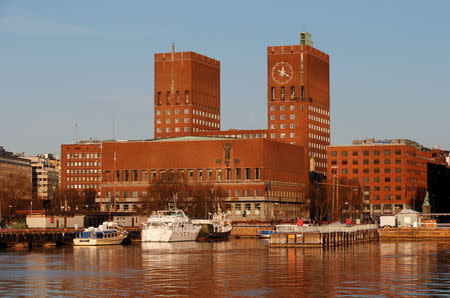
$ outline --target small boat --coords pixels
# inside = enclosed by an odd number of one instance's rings
[[[261,238],[267,239],[271,237],[272,235],[276,233],[276,231],[274,230],[261,230],[259,236]]]
[[[142,224],[141,236],[142,242],[166,242],[189,241],[196,241],[200,231],[200,226],[193,225],[189,218],[182,210],[175,208],[169,208],[169,210],[163,210],[157,211],[157,215],[150,216],[147,221]]]
[[[128,234],[129,233],[116,223],[114,222],[105,222],[97,228],[91,227],[87,228],[80,232],[77,232],[75,237],[73,241],[75,246],[88,246],[111,245],[116,245],[121,244]]]
[[[228,238],[232,230],[232,224],[225,213],[218,214],[214,214],[212,218],[207,220],[203,219],[197,219],[192,221],[194,225],[198,225],[202,228],[200,233],[203,237],[211,239],[223,239]]]

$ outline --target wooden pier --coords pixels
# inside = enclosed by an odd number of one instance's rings
[[[0,248],[18,247],[31,249],[34,247],[51,247],[65,245],[73,245],[73,240],[75,237],[77,231],[81,231],[81,229],[76,230],[74,229],[38,229],[16,230],[4,230],[0,231]],[[140,241],[140,228],[136,227],[126,228],[129,233],[126,242]]]
[[[293,227],[291,232],[273,234],[270,239],[269,247],[331,247],[358,243],[378,241],[379,237],[376,225],[359,225],[350,227],[332,226],[306,227]]]

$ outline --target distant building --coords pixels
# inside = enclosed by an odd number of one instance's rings
[[[360,185],[364,188],[364,213],[368,216],[374,216],[394,214],[404,209],[412,209],[419,189],[427,190],[427,163],[445,164],[444,150],[426,148],[416,142],[405,139],[379,140],[369,139],[352,141],[352,145],[335,145],[327,147],[328,163],[328,177],[345,178]]]
[[[40,154],[36,156],[25,156],[22,158],[30,160],[32,169],[32,179],[33,193],[37,199],[45,200],[52,199],[55,191],[57,189],[58,185],[59,170],[54,166],[59,164],[55,157],[51,154]]]
[[[72,189],[81,192],[87,190],[94,190],[100,197],[100,191],[102,175],[102,163],[101,158],[102,142],[97,140],[90,140],[86,141],[82,141],[76,144],[61,145],[61,190],[70,190]]]
[[[6,151],[1,145],[0,148],[0,179],[4,178],[10,174],[17,174],[22,175],[31,182],[32,178],[32,169],[30,161],[26,159],[19,157],[11,152]],[[31,185],[30,187],[29,194],[23,199],[31,199]]]

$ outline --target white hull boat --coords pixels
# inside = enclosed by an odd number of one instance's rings
[[[142,225],[141,238],[143,242],[168,242],[191,241],[196,241],[201,228],[192,224],[189,218],[185,215],[183,211],[178,209],[170,209],[167,211],[158,211],[158,215],[150,216],[147,221]]]

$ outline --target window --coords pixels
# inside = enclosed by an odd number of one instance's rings
[[[363,170],[363,174],[364,173],[368,174],[369,173],[369,169],[368,168],[364,168]]]
[[[271,120],[276,120],[276,116],[274,115],[272,115],[270,116]]]
[[[342,151],[342,156],[347,156],[347,154],[348,156],[347,151]]]
[[[147,170],[142,170],[141,176],[141,180],[143,181],[147,181]]]
[[[354,165],[358,165],[358,160],[354,159],[353,161],[352,159],[352,164]]]
[[[397,173],[401,173],[401,168],[396,168],[395,172]]]
[[[222,180],[222,171],[221,169],[217,169],[216,174],[216,180]]]
[[[194,176],[194,172],[193,169],[189,169],[188,172],[188,180],[193,180]]]
[[[347,174],[348,172],[348,170],[346,169],[342,169],[342,174]]]
[[[272,129],[276,129],[276,124],[271,124],[270,127]]]
[[[239,190],[235,190],[234,196],[235,195],[236,196],[240,196],[241,195],[241,191]]]
[[[190,95],[189,91],[185,91],[185,100],[186,104],[188,104],[190,99]]]
[[[276,134],[275,133],[271,133],[271,138],[276,138]]]
[[[286,117],[283,113],[281,116],[280,114],[280,119],[283,120],[285,120]]]
[[[390,191],[391,189],[391,187],[389,186],[385,186],[385,190],[384,188],[385,191]]]
[[[281,88],[281,100],[284,100],[285,98],[285,88],[283,85]]]
[[[290,114],[290,118],[291,120],[295,119],[295,114]]]
[[[189,127],[184,127],[184,132],[189,132]]]
[[[353,151],[352,154],[354,156],[358,156],[358,151]]]
[[[275,87],[272,87],[271,90],[272,97],[270,98],[273,100],[275,100]]]
[[[365,150],[364,152],[363,150],[363,155],[366,156],[370,155],[369,154],[369,151]]]
[[[285,124],[280,124],[280,129],[285,129]]]
[[[184,123],[189,123],[189,118],[184,118]]]
[[[374,164],[380,164],[380,160],[379,159],[375,159],[374,162]]]
[[[380,199],[379,195],[374,195],[374,200],[380,200]],[[379,208],[378,207],[378,209],[379,209]]]
[[[245,171],[245,179],[249,180],[250,178],[251,180],[251,170],[250,168],[246,168]]]
[[[386,155],[390,155],[390,150],[385,150],[384,154]]]
[[[390,173],[390,168],[385,168],[385,172],[384,170],[385,173]]]
[[[401,150],[395,150],[395,155],[401,155]]]
[[[290,129],[295,129],[295,124],[293,123],[290,124]]]
[[[260,169],[259,168],[255,168],[255,179],[258,180],[260,179]]]
[[[391,196],[390,195],[386,195],[385,198],[387,200],[391,200]]]
[[[281,133],[280,136],[282,138],[286,138],[286,134],[285,133]]]
[[[175,132],[180,132],[180,128],[178,127],[176,127],[175,130]]]
[[[116,170],[116,181],[120,181],[120,170]]]
[[[238,180],[241,180],[241,168],[236,168],[235,172],[236,170],[236,178],[234,179]]]
[[[295,138],[295,133],[290,133],[290,138]]]
[[[364,165],[368,165],[369,164],[369,160],[368,159],[364,159],[363,162]]]
[[[295,110],[295,106],[294,105],[290,105],[290,109],[291,111]]]
[[[208,180],[212,180],[213,176],[212,170],[210,169],[208,169],[208,173],[207,178]]]
[[[390,182],[390,177],[385,177],[385,182]]]
[[[352,172],[353,174],[357,174],[358,173],[358,169],[353,169]]]
[[[396,191],[401,191],[401,186],[396,186]]]
[[[275,106],[271,106],[270,109],[271,111],[275,111],[276,109],[276,107]]]
[[[378,177],[374,177],[374,182],[380,182],[380,178]]]
[[[380,189],[380,187],[378,186],[374,186],[374,191],[379,191]]]
[[[378,156],[380,154],[379,150],[374,150],[374,155]]]
[[[342,165],[347,165],[348,164],[347,160],[342,160]]]
[[[401,164],[401,159],[396,159],[395,162],[397,164]]]
[[[390,164],[390,159],[385,159],[385,164]]]
[[[138,172],[137,170],[133,170],[132,173],[132,178],[134,182],[138,181]]]
[[[397,182],[401,182],[401,177],[396,177],[395,180]]]
[[[184,109],[184,114],[189,114],[189,109]]]
[[[304,86],[301,86],[301,98],[304,99],[305,97]]]
[[[244,196],[248,197],[251,196],[251,191],[247,189],[245,190],[244,191]],[[248,205],[250,205],[249,203]]]
[[[281,111],[285,111],[286,109],[287,108],[283,105],[281,105],[280,108]]]
[[[337,152],[336,151],[332,151],[331,154],[331,156],[337,156]]]
[[[291,99],[293,100],[295,97],[295,87],[293,86],[291,86]]]

